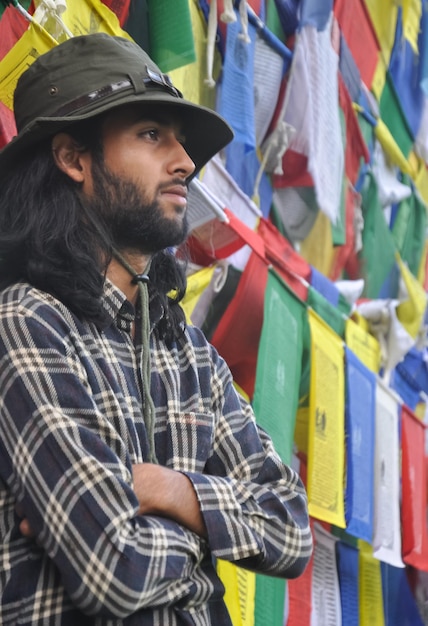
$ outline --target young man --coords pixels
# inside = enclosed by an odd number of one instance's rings
[[[189,179],[233,137],[228,125],[214,112],[186,101],[138,46],[124,39],[99,34],[73,38],[40,57],[20,78],[14,97],[18,134],[0,154],[0,489],[0,620],[1,624],[116,625],[230,624],[215,566],[215,557],[276,576],[293,577],[302,574],[312,549],[304,489],[297,475],[280,461],[267,434],[257,428],[250,406],[235,392],[228,367],[196,328],[186,327],[179,303],[185,288],[184,272],[168,249],[186,237],[186,196]]]

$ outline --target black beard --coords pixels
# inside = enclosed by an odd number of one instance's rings
[[[93,187],[94,193],[92,198],[87,201],[88,206],[102,220],[115,248],[119,250],[130,250],[144,254],[153,254],[168,247],[177,246],[185,240],[188,232],[188,227],[186,215],[181,222],[164,217],[157,201],[150,202],[146,199],[135,183],[121,179],[111,172],[101,159],[93,161],[92,167]],[[181,184],[181,179],[175,183]]]

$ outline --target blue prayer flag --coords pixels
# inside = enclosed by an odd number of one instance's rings
[[[345,372],[346,382],[345,425],[347,452],[347,468],[345,502],[345,518],[347,525],[347,532],[371,544],[373,531],[373,494],[374,490],[373,481],[375,438],[375,411],[376,377],[357,357],[349,348],[345,347]]]

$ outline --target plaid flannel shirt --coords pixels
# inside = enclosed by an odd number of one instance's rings
[[[151,293],[151,389],[156,411],[155,442],[159,463],[186,474],[193,483],[208,532],[207,542],[170,519],[150,515],[140,516],[132,482],[132,465],[147,458],[148,444],[142,412],[141,345],[130,336],[135,310],[120,291],[107,281],[103,301],[110,322],[102,328],[78,320],[67,308],[51,296],[21,282],[0,293],[0,624],[7,625],[143,625],[214,624],[231,624],[222,597],[224,589],[216,573],[214,556],[258,571],[293,578],[303,571],[312,550],[305,491],[296,473],[280,461],[267,434],[256,426],[251,407],[236,393],[228,367],[198,329],[191,327],[168,348],[156,333],[156,322],[162,314],[158,299]],[[29,540],[20,534],[15,506],[19,501],[37,537]]]

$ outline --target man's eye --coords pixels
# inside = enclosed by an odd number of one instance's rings
[[[139,133],[141,137],[146,137],[154,141],[155,140],[157,140],[159,136],[159,131],[156,129],[147,129]]]

